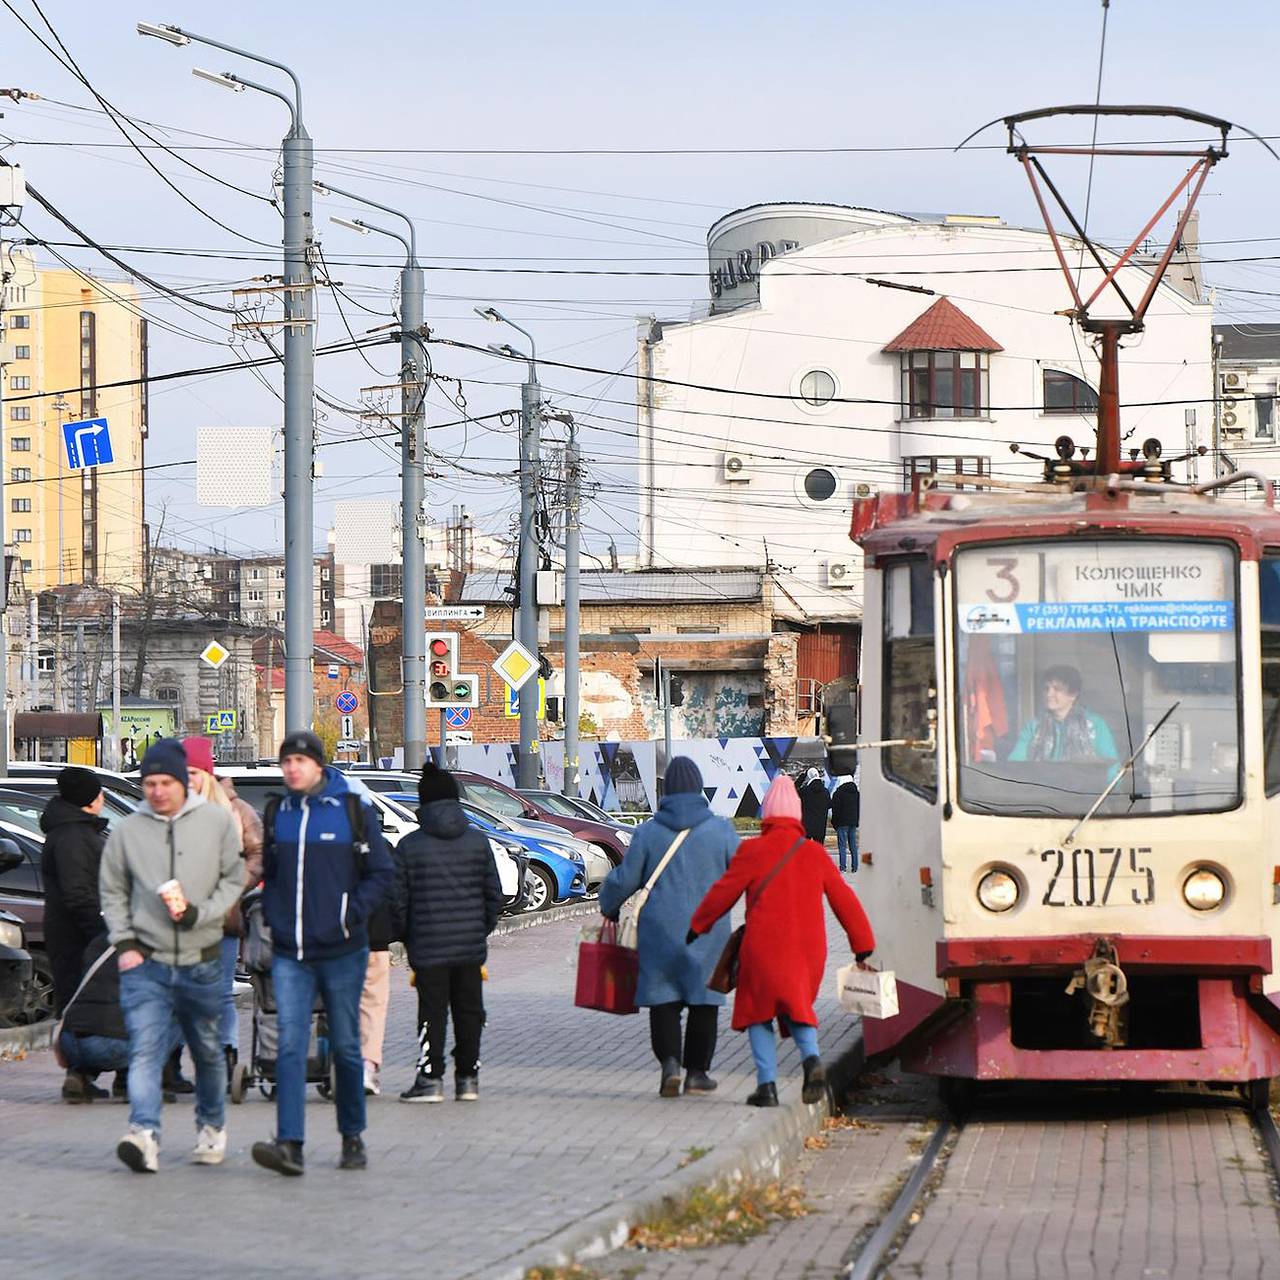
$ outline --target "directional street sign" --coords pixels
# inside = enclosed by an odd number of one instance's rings
[[[472,621],[483,620],[486,615],[486,609],[484,605],[452,605],[450,606],[426,606],[424,615],[426,620],[431,621],[457,620]]]
[[[472,709],[468,707],[451,707],[444,710],[445,725],[447,729],[459,730],[468,727],[472,717]]]
[[[229,651],[217,641],[215,640],[210,642],[200,654],[200,659],[215,669],[222,665],[230,655]]]
[[[234,710],[221,709],[218,713],[218,724],[220,729],[228,729],[234,732],[237,726],[237,712]]]
[[[528,679],[538,671],[538,658],[517,640],[513,640],[493,664],[493,669],[512,690],[518,691]]]
[[[341,718],[341,726],[340,731],[341,737],[345,740],[351,740],[354,736],[354,727],[353,718],[349,715],[343,715]]]
[[[349,716],[358,709],[359,703],[358,695],[351,691],[342,691],[335,699],[335,705],[339,712]],[[343,736],[351,736],[347,734]]]
[[[62,424],[68,468],[73,471],[114,462],[107,418],[103,417]]]

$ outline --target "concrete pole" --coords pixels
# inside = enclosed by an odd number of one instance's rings
[[[109,756],[110,767],[117,771],[122,768],[121,749],[121,630],[119,596],[113,591],[111,610],[112,640],[112,729],[111,749]]]
[[[661,682],[664,722],[664,736],[665,756],[663,766],[663,774],[670,763],[672,754],[672,711],[670,695],[670,675],[667,667],[664,662],[662,666]]]
[[[570,417],[565,453],[566,496],[565,535],[564,654],[564,771],[563,794],[572,797],[579,796],[580,648],[580,510],[581,496],[579,455],[576,425]]]
[[[402,593],[403,717],[405,769],[420,772],[426,759],[425,673],[425,554],[423,532],[425,418],[424,414],[426,370],[419,332],[424,318],[424,279],[413,251],[401,274],[402,386]]]
[[[537,493],[540,462],[540,389],[536,380],[536,365],[531,358],[527,379],[522,388],[520,459],[520,485],[521,511],[520,526],[518,639],[533,656],[538,654],[538,613],[536,599],[536,575],[540,561],[540,547],[537,517]],[[519,691],[519,786],[533,790],[539,786],[539,682],[536,674],[526,681]]]
[[[314,567],[313,459],[314,455],[314,283],[310,256],[312,241],[313,146],[299,115],[295,115],[294,126],[283,144],[283,171],[285,306],[284,371],[285,643],[285,732],[311,727],[313,721]]]
[[[5,432],[0,425],[0,572],[4,574],[3,603],[0,607],[0,777],[8,776],[10,749],[10,735],[8,705],[8,641],[7,628],[3,625],[8,606],[9,586],[6,558],[4,475],[4,466],[8,455],[4,448]],[[4,223],[0,223],[0,423],[4,423],[3,406],[3,391],[6,376],[4,306],[7,283],[10,277],[10,259],[6,257],[3,236]],[[6,212],[15,215],[20,211],[6,205]]]

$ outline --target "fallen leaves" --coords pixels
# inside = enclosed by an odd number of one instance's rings
[[[809,1212],[802,1189],[779,1182],[761,1184],[741,1184],[728,1188],[701,1188],[662,1214],[633,1227],[627,1247],[644,1250],[694,1249],[724,1243],[739,1243],[765,1232],[773,1221],[799,1218]],[[557,1277],[529,1277],[533,1280],[561,1280]]]

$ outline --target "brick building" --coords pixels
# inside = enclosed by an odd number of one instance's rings
[[[682,680],[685,702],[673,712],[673,736],[679,739],[801,734],[814,732],[814,680],[805,674],[805,663],[822,667],[828,680],[854,672],[857,658],[857,626],[817,629],[802,622],[796,609],[764,571],[588,571],[582,576],[580,685],[583,736],[627,740],[660,738],[664,719],[655,698],[653,670],[657,657]],[[506,687],[490,668],[513,634],[510,575],[486,572],[454,578],[452,599],[486,607],[483,621],[453,625],[461,634],[460,671],[480,674],[480,702],[467,729],[475,743],[509,742],[518,735],[518,721],[507,713]],[[370,647],[375,752],[387,757],[401,745],[400,602],[383,600],[374,606]],[[544,640],[540,647],[552,667],[543,739],[562,738],[564,610],[557,605],[542,610]],[[439,725],[428,723],[429,740],[438,741]]]

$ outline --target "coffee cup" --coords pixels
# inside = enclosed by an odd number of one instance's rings
[[[185,913],[188,904],[180,882],[175,879],[171,879],[159,885],[157,891],[172,918],[177,920]]]

